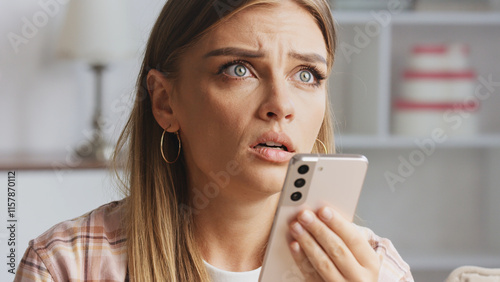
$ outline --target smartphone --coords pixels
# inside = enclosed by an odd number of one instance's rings
[[[292,240],[289,230],[289,225],[296,217],[299,212],[306,208],[315,212],[323,206],[329,206],[338,212],[347,219],[352,222],[368,166],[368,159],[361,155],[354,155],[332,154],[328,155],[308,154],[297,154],[290,161],[270,235],[259,279],[260,282],[277,282],[281,281],[292,282],[304,281],[304,277],[293,259],[289,246]]]

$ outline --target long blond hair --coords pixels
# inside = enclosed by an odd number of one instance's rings
[[[184,51],[225,20],[242,10],[255,5],[267,5],[279,3],[279,0],[241,0],[237,1],[213,0],[168,0],[161,12],[152,30],[147,46],[143,63],[137,82],[137,90],[133,109],[126,125],[120,136],[115,152],[115,163],[120,152],[126,151],[126,162],[124,169],[125,206],[124,229],[127,240],[128,264],[130,279],[134,281],[210,281],[194,238],[192,215],[188,207],[188,193],[186,167],[182,154],[176,163],[167,165],[162,158],[159,144],[163,130],[156,121],[152,113],[152,107],[147,88],[146,80],[148,72],[153,68],[159,70],[174,79],[178,72],[178,61]],[[326,0],[293,0],[308,11],[316,20],[324,36],[328,53],[327,61],[329,72],[333,64],[335,45],[335,33],[333,20]],[[331,111],[327,94],[327,106],[323,123],[317,139],[322,140],[330,152],[334,151]],[[168,158],[175,158],[178,148],[177,138],[173,135],[167,134],[164,147]],[[315,146],[313,152],[323,152],[322,146]]]

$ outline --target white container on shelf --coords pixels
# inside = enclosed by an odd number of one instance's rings
[[[469,71],[454,72],[406,71],[404,75],[404,80],[402,84],[401,93],[400,97],[405,100],[419,102],[456,102],[463,101],[473,96],[476,77],[475,72],[468,70]]]
[[[399,100],[394,103],[394,110],[393,131],[396,135],[400,135],[418,137],[422,137],[431,136],[435,130],[440,130],[444,134],[451,137],[456,136],[466,137],[467,136],[474,136],[477,132],[477,114],[478,104],[476,100],[471,100],[459,103],[427,103]]]
[[[469,56],[470,50],[468,44],[456,43],[449,44],[419,44],[414,46],[411,53],[411,56],[408,63],[409,70],[428,71],[436,72],[449,71],[461,71],[469,69]]]
[[[393,108],[393,132],[398,135],[417,136],[428,136],[436,129],[440,129],[449,136],[473,136],[477,130],[476,112],[478,105],[473,97],[476,78],[476,73],[469,67],[469,47],[465,44],[454,43],[449,45],[441,44],[435,44],[417,45],[413,47],[408,69],[404,72],[400,95]]]
[[[448,48],[446,56],[447,58],[447,69],[451,71],[455,71],[466,70],[470,68],[469,58],[470,52],[470,47],[466,44],[458,43],[448,44]]]
[[[411,56],[408,63],[408,68],[412,70],[427,71],[447,71],[447,59],[446,55],[447,51],[447,46],[442,44],[436,45],[432,45],[428,44],[426,45],[417,45],[413,47]]]

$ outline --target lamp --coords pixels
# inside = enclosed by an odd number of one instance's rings
[[[95,104],[92,122],[94,133],[91,142],[91,148],[77,149],[76,153],[82,158],[100,161],[106,161],[110,157],[100,124],[102,117],[102,74],[108,64],[120,60],[132,57],[137,54],[137,42],[132,35],[126,6],[123,0],[69,0],[66,17],[59,42],[58,52],[62,57],[85,61],[91,66],[95,76]]]

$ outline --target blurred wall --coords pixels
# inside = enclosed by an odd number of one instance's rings
[[[94,77],[88,66],[82,62],[60,59],[55,51],[65,15],[67,0],[25,0],[7,1],[1,0],[0,5],[0,159],[7,153],[66,155],[80,143],[89,139],[94,102]],[[15,247],[17,268],[30,239],[34,238],[55,224],[81,215],[105,203],[122,198],[115,182],[106,169],[86,170],[64,170],[47,169],[36,171],[16,170],[16,214],[15,246],[9,246],[10,231],[6,227],[8,218],[7,199],[8,171],[0,171],[0,205],[0,281],[12,281],[14,275],[8,272],[8,256],[11,247]],[[139,48],[135,57],[109,65],[103,77],[103,113],[106,124],[104,133],[106,138],[112,141],[116,140],[128,116],[134,92],[136,77],[140,67],[142,53],[154,21],[166,0],[130,0],[123,3],[129,6],[130,16],[130,25],[135,27]]]
[[[59,58],[55,51],[65,15],[67,0],[18,0],[0,2],[0,134],[0,152],[59,152],[63,149],[70,150],[84,138],[91,126],[91,118],[94,100],[93,75],[86,63]],[[137,28],[131,32],[136,33],[140,48],[135,58],[111,64],[104,74],[104,97],[103,112],[106,122],[105,137],[115,140],[129,111],[132,93],[134,92],[135,80],[139,69],[142,51],[152,26],[165,1],[161,0],[130,0],[123,3],[129,6],[131,26]]]

